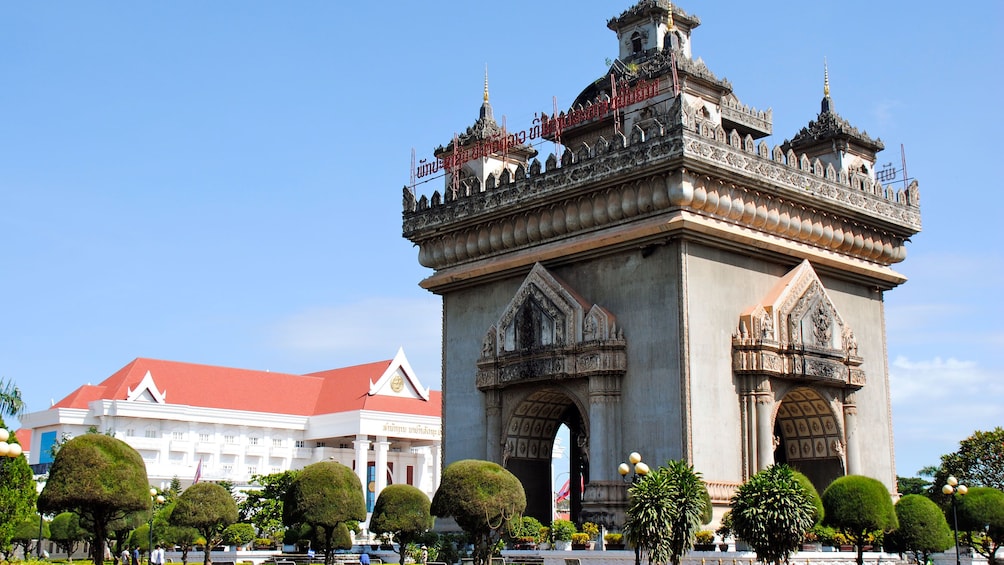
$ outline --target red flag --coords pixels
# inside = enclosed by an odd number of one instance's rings
[[[570,481],[566,479],[566,481],[557,493],[556,498],[556,502],[560,502],[566,499],[570,496]]]
[[[197,466],[194,478],[193,484],[197,484],[199,481],[201,477],[202,467],[202,459],[201,456]]]

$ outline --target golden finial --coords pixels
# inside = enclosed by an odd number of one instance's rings
[[[822,96],[829,96],[829,67],[826,63],[826,57],[822,57]]]
[[[671,2],[669,3],[668,12],[668,25],[669,29],[674,29],[675,25],[673,17],[673,7]]]
[[[483,99],[485,103],[489,102],[488,78],[488,67],[486,63],[485,68],[484,91]]]

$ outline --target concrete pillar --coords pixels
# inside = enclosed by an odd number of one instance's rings
[[[588,442],[583,454],[588,460],[590,481],[606,481],[619,479],[616,469],[617,463],[625,458],[627,454],[621,453],[620,441],[621,403],[620,376],[592,376],[589,380],[589,429]]]
[[[368,435],[357,435],[353,443],[355,450],[355,471],[360,481],[364,498],[365,499],[368,487],[367,475],[368,459],[368,452],[370,444]]]
[[[502,404],[501,392],[497,390],[487,390],[484,395],[486,406],[486,459],[504,466],[502,454],[503,437],[502,432],[501,410]]]
[[[773,396],[769,393],[760,392],[756,396],[756,427],[757,449],[757,462],[756,467],[758,471],[770,466],[774,461],[773,456],[774,452],[773,429],[772,415],[773,411]]]
[[[843,406],[844,427],[846,436],[845,441],[845,445],[846,469],[848,474],[856,475],[861,474],[861,469],[859,451],[859,441],[857,425],[857,410],[853,392],[846,395]]]
[[[431,448],[432,452],[432,492],[435,492],[438,488],[441,482],[442,466],[442,445],[441,441],[434,441]]]
[[[377,436],[375,444],[375,483],[374,500],[379,497],[380,492],[387,486],[387,477],[388,467],[387,462],[390,443],[385,436]]]

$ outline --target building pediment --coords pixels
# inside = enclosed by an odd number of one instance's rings
[[[127,388],[127,401],[150,402],[162,404],[166,403],[166,390],[162,391],[158,390],[151,372],[147,371],[142,379],[135,389],[131,387]]]
[[[403,347],[397,353],[382,375],[375,382],[370,380],[369,396],[379,395],[429,400],[429,388],[424,387],[418,379],[404,354]]]
[[[733,337],[733,366],[736,373],[758,373],[793,379],[817,380],[859,389],[866,382],[853,330],[843,319],[807,259],[782,278],[761,302],[741,314],[737,330]]]
[[[478,363],[478,386],[483,389],[503,387],[509,383],[546,379],[582,377],[592,374],[612,372],[622,374],[626,365],[623,333],[617,326],[615,317],[603,307],[589,303],[537,262],[533,267],[503,311],[497,322],[489,328],[483,339],[481,358]]]

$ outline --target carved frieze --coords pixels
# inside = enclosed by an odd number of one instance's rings
[[[622,376],[626,370],[626,343],[613,315],[602,307],[582,302],[578,295],[553,276],[541,264],[535,264],[495,324],[488,329],[482,341],[482,355],[477,363],[476,384],[480,390],[500,389],[519,383],[605,376]]]
[[[777,287],[767,295],[773,297],[772,303],[755,305],[741,315],[738,328],[733,337],[733,371],[739,375],[757,375],[791,380],[820,383],[851,389],[859,388],[865,385],[865,373],[860,367],[862,362],[857,352],[857,343],[852,330],[842,319],[808,261],[804,262],[778,282]]]
[[[405,197],[404,234],[418,245],[421,264],[440,269],[533,246],[589,230],[616,225],[671,210],[689,210],[747,228],[882,265],[898,262],[905,257],[904,241],[921,228],[917,203],[868,180],[829,179],[823,169],[782,152],[762,156],[764,149],[743,142],[734,148],[719,125],[703,134],[688,127],[661,127],[663,134],[649,132],[622,147],[612,144],[610,152],[588,151],[560,167],[556,161],[544,171],[489,190],[478,190],[441,205],[410,208],[413,197]],[[643,168],[648,176],[638,185],[638,168]],[[678,107],[676,121],[685,116]]]

